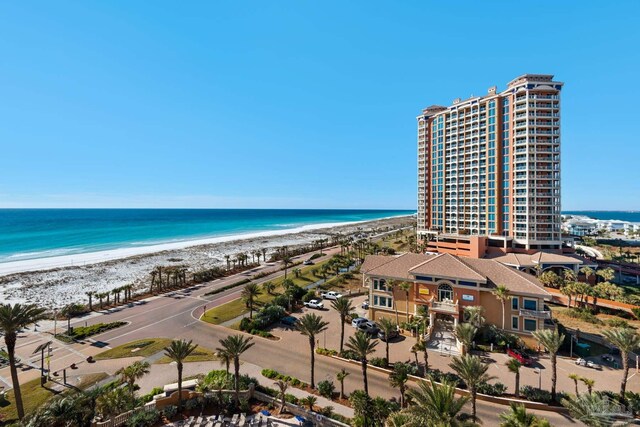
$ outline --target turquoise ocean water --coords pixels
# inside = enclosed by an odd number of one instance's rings
[[[614,220],[623,221],[636,222],[640,223],[640,211],[567,211],[561,213],[565,214],[576,215],[581,215],[600,220]]]
[[[87,253],[105,250],[146,246],[165,243],[256,232],[291,229],[306,225],[373,220],[388,217],[414,214],[416,211],[392,210],[306,210],[284,209],[0,209],[0,263],[14,261],[64,255]]]

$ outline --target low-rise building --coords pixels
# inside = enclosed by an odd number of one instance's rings
[[[378,320],[383,317],[395,318],[396,312],[400,322],[409,320],[417,314],[419,305],[428,308],[430,325],[434,325],[437,319],[449,320],[455,325],[463,319],[465,306],[483,306],[486,322],[520,336],[526,343],[533,345],[532,332],[545,327],[545,321],[551,318],[551,312],[545,309],[544,302],[552,297],[543,287],[536,277],[505,265],[495,260],[460,257],[449,254],[421,254],[407,253],[399,256],[385,256],[375,255],[367,256],[361,268],[365,281],[369,287],[369,315],[372,320]],[[509,291],[508,300],[503,304],[492,292],[500,285],[504,285]]]

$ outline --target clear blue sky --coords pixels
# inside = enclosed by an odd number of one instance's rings
[[[640,209],[640,145],[638,139],[640,47],[640,2],[518,2],[504,1],[435,2],[317,1],[132,2],[114,1],[1,2],[0,16],[0,207],[219,207],[416,208],[416,115],[428,104],[448,104],[455,98],[484,94],[492,84],[503,89],[508,81],[523,73],[549,73],[564,82],[562,127],[563,209]]]

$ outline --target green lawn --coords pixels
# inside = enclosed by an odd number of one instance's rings
[[[21,391],[25,414],[31,413],[48,400],[59,393],[49,388],[40,387],[40,378],[37,378],[21,385]],[[7,392],[7,398],[5,402],[0,403],[0,422],[8,423],[13,421],[17,421],[17,411],[15,405],[13,390]],[[82,378],[77,387],[81,389],[85,389],[99,381],[107,377],[106,373],[89,374]],[[49,383],[44,386],[49,387],[53,383]]]
[[[209,310],[203,315],[202,320],[209,323],[216,324],[220,324],[235,318],[249,312],[244,302],[239,298]],[[330,260],[326,260],[316,264],[302,268],[299,277],[296,278],[291,268],[286,277],[292,280],[295,284],[303,287],[322,279],[315,276],[310,272],[315,268],[319,268]],[[257,306],[258,307],[271,301],[276,296],[283,292],[282,285],[284,281],[284,274],[270,281],[275,284],[276,288],[272,296],[264,292],[258,297]]]
[[[150,338],[148,339],[143,339],[124,344],[98,354],[94,359],[99,360],[130,357],[136,356],[148,357],[161,351],[171,343],[172,339],[162,338]],[[137,347],[139,350],[133,352]]]
[[[213,351],[208,349],[204,347],[198,346],[198,348],[189,356],[185,359],[184,363],[192,362],[213,361],[218,360]],[[164,356],[155,362],[157,364],[167,364],[173,362],[168,356]]]

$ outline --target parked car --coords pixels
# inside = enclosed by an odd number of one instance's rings
[[[519,361],[522,365],[526,366],[530,365],[531,361],[531,360],[527,355],[520,351],[515,349],[508,349],[507,351],[507,355]]]
[[[358,330],[366,333],[370,335],[375,337],[378,333],[380,330],[376,323],[371,321],[367,321],[363,323],[362,323],[358,326]]]
[[[304,303],[304,306],[309,307],[307,308],[321,309],[325,306],[323,304],[321,301],[314,299]]]
[[[396,330],[391,331],[385,338],[385,334],[384,331],[380,330],[377,335],[379,339],[383,341],[390,340],[391,340],[399,336],[399,332],[400,331]]]
[[[369,300],[367,299],[365,299],[362,304],[362,306],[361,304],[362,309],[368,310],[369,308]]]
[[[358,318],[353,319],[351,323],[352,327],[357,328],[363,323],[367,322],[369,320],[367,319],[362,317],[358,317]]]
[[[304,261],[303,264],[304,265],[314,265],[314,262],[310,259],[308,259]]]
[[[333,300],[337,300],[337,299],[342,297],[343,295],[337,292],[333,291],[326,291],[328,292],[323,292],[319,295],[324,299]]]
[[[292,327],[296,325],[298,319],[292,316],[285,316],[287,317],[283,317],[280,322],[285,325],[288,326],[292,326]]]

